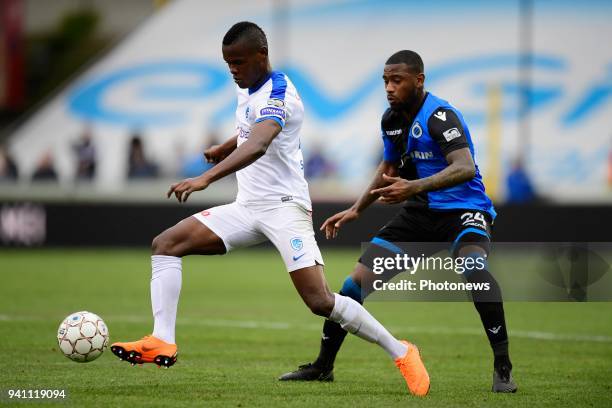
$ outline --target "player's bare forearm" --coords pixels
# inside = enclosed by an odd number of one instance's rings
[[[266,120],[256,124],[252,129],[248,139],[238,147],[237,147],[224,159],[218,164],[200,176],[202,179],[206,180],[208,185],[251,164],[264,155],[269,145],[276,136],[280,133],[281,129],[280,125],[274,121],[270,120]]]
[[[427,192],[434,191],[455,186],[470,180],[475,176],[475,167],[473,159],[468,148],[464,148],[453,151],[446,156],[447,161],[449,164],[445,169],[429,177],[418,180],[418,188],[419,192]]]
[[[179,202],[185,202],[192,192],[204,190],[212,183],[219,179],[237,171],[247,166],[255,161],[260,157],[264,155],[269,145],[281,130],[280,125],[272,120],[265,120],[252,127],[249,139],[238,147],[230,154],[222,160],[215,166],[198,177],[186,179],[177,183],[172,184],[167,194],[168,199],[173,193]],[[209,155],[215,155],[208,152]]]
[[[235,150],[237,146],[237,140],[238,136],[236,135],[230,138],[225,142],[219,145],[214,145],[210,147],[204,151],[204,157],[207,162],[212,163],[219,163]]]
[[[237,147],[237,140],[238,136],[234,135],[223,143],[220,146],[225,156],[227,156],[233,152]]]
[[[415,180],[409,180],[398,177],[393,177],[383,174],[382,178],[391,185],[372,190],[371,194],[378,194],[381,202],[388,204],[397,204],[421,193],[433,191],[451,187],[467,181],[471,179],[475,176],[475,166],[470,152],[468,148],[463,148],[454,151],[446,155],[446,159],[449,164],[445,169],[429,177]]]
[[[378,199],[379,195],[371,192],[374,190],[383,187],[390,183],[383,178],[383,174],[390,176],[395,176],[397,173],[397,165],[383,160],[378,166],[373,179],[368,187],[353,206],[350,208],[359,213],[363,211]]]

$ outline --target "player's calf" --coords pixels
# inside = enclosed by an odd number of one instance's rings
[[[306,305],[314,314],[325,317],[329,317],[334,307],[335,299],[328,287],[323,274],[323,270],[321,265],[315,265],[292,271],[290,275],[295,287]]]

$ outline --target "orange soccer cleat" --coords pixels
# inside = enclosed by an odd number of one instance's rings
[[[410,393],[416,396],[423,397],[428,394],[430,387],[430,381],[428,373],[421,359],[418,348],[413,344],[406,341],[401,341],[408,346],[408,350],[405,356],[396,359],[395,362],[406,382]]]
[[[132,342],[120,342],[111,344],[111,351],[122,360],[126,360],[133,365],[147,363],[154,363],[160,367],[162,366],[167,368],[173,365],[177,359],[177,348],[176,344],[170,344],[151,335],[142,338],[141,340]]]

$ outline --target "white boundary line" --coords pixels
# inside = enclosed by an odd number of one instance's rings
[[[238,320],[179,318],[177,324],[181,325],[249,329],[274,330],[299,330],[318,331],[322,328],[320,324],[307,324],[299,325],[286,322],[275,322],[250,320],[244,321]],[[511,330],[509,334],[511,338],[521,338],[535,340],[542,340],[566,342],[574,342],[578,341],[600,343],[612,343],[612,336],[568,333],[557,333],[537,331]],[[408,334],[414,333],[425,334],[453,334],[483,336],[483,329],[462,327],[453,328],[434,326],[408,326],[402,327],[390,327],[390,332]],[[107,316],[107,321],[122,323],[152,323],[152,317],[134,316]],[[20,316],[0,315],[0,322],[4,321],[8,322],[47,321],[42,319]]]

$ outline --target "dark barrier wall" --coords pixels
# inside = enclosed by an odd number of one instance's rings
[[[4,203],[0,209],[0,240],[4,246],[148,246],[154,236],[179,221],[203,208],[202,206],[134,204],[70,204],[48,203]],[[498,208],[499,215],[494,225],[494,240],[509,242],[546,242],[575,241],[612,242],[612,206],[580,207],[532,206],[507,206]],[[313,218],[318,240],[321,245],[356,246],[362,241],[366,241],[398,211],[399,207],[381,206],[372,207],[358,220],[344,227],[337,239],[329,241],[317,230],[327,217],[345,208],[343,204],[318,203],[314,207]]]

